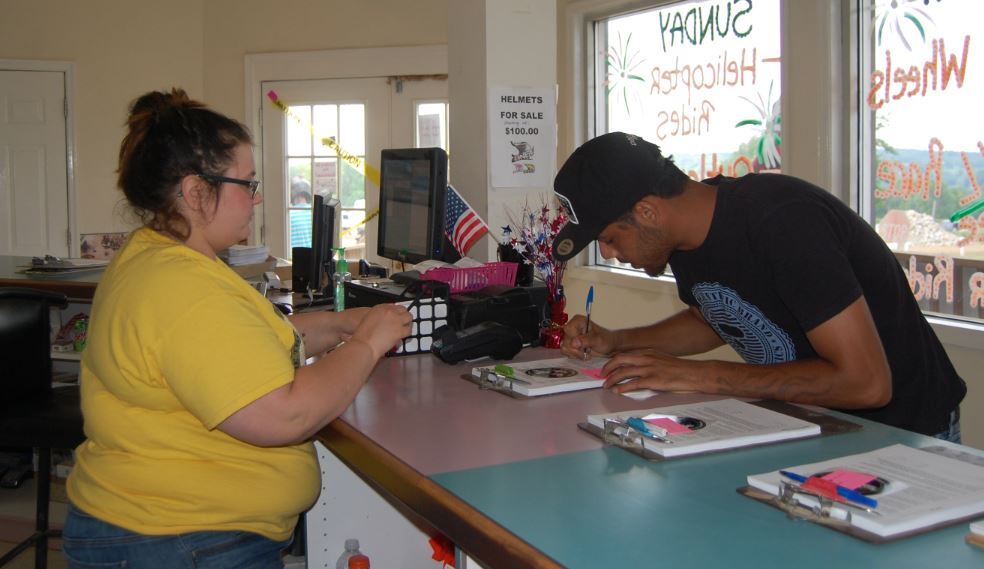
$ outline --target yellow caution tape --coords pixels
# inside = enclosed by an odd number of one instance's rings
[[[365,176],[367,179],[378,187],[380,183],[380,175],[379,170],[369,164],[364,160],[358,156],[346,151],[340,147],[333,137],[321,138],[321,143],[330,148],[337,153],[338,157],[348,163],[354,168]],[[303,119],[290,111],[288,105],[281,101],[275,91],[271,90],[267,93],[267,96],[275,106],[299,124],[303,124]],[[314,128],[312,124],[309,128],[314,134]]]
[[[380,174],[378,170],[367,163],[359,156],[349,153],[339,146],[333,137],[321,138],[321,143],[335,151],[339,158],[348,163],[378,187],[380,183]],[[271,102],[279,109],[299,124],[303,124],[303,119],[290,111],[289,107],[281,101],[275,91],[271,90],[266,94]],[[376,209],[370,213],[363,219],[351,227],[341,232],[340,237],[345,236],[366,223],[378,215],[380,210]],[[315,129],[312,124],[310,128],[313,134]]]

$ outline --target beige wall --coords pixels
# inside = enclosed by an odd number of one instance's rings
[[[355,2],[332,0],[293,0],[284,3],[265,0],[169,0],[165,3],[142,0],[0,0],[0,59],[45,60],[67,61],[75,64],[75,118],[77,214],[79,233],[122,231],[132,227],[115,184],[117,154],[130,101],[146,91],[181,85],[189,94],[238,119],[244,120],[244,56],[248,53],[317,50],[337,48],[445,44],[447,40],[447,0],[415,0],[411,2]]]
[[[431,45],[447,43],[447,0],[380,1],[296,0],[277,2],[266,0],[207,0],[203,2],[205,27],[204,48],[204,84],[209,103],[219,110],[244,121],[244,56],[249,53],[323,50],[327,49]]]
[[[203,97],[203,33],[201,0],[170,0],[166,2],[136,2],[124,0],[102,0],[79,2],[68,0],[0,0],[0,59],[53,60],[72,62],[75,66],[75,122],[77,209],[78,228],[81,233],[118,231],[128,227],[120,218],[124,209],[119,206],[121,195],[116,189],[115,174],[118,152],[128,105],[134,97],[149,90],[181,85],[194,97]]]

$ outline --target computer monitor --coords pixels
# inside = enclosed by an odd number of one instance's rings
[[[430,259],[452,262],[460,258],[444,234],[445,200],[447,188],[447,154],[442,148],[410,148],[406,149],[385,149],[381,154],[380,198],[378,230],[377,253],[380,257],[411,264]]]
[[[340,216],[338,210],[339,200],[332,197],[326,197],[316,193],[312,206],[312,245],[308,272],[310,280],[309,290],[316,294],[332,294],[330,282],[333,250],[339,231]]]

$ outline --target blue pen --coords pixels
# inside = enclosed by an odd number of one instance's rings
[[[591,314],[593,303],[593,285],[589,287],[587,295],[585,308],[586,314],[586,320],[585,335],[589,334],[591,330]],[[587,359],[590,350],[587,348],[583,349],[584,358]]]
[[[864,495],[854,490],[844,487],[840,485],[836,485],[837,494],[842,497],[853,502],[872,508],[877,508],[877,500]],[[790,471],[780,470],[779,473],[783,476],[801,484],[805,483],[809,478]]]
[[[637,417],[631,417],[625,420],[626,425],[647,437],[656,440],[667,443],[672,443],[673,441],[667,438],[667,431],[662,428],[648,425],[645,421]]]

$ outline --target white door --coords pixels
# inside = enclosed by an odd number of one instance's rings
[[[374,203],[372,184],[366,182],[365,167],[373,168],[381,151],[389,142],[390,121],[388,91],[385,78],[344,79],[262,82],[264,94],[273,92],[288,110],[265,101],[262,126],[264,210],[264,239],[273,255],[289,258],[291,245],[287,211],[310,208],[310,203],[292,203],[292,193],[296,194],[299,181],[306,183],[309,193],[336,197],[342,202],[342,230],[364,219],[369,202]],[[362,259],[366,244],[343,238],[347,256]],[[324,144],[324,138],[332,138],[334,143]]]
[[[0,70],[0,254],[33,256],[47,254],[69,256],[69,199],[67,169],[67,146],[65,90],[65,76],[63,72],[41,71]]]
[[[379,262],[375,254],[377,224],[375,218],[359,225],[378,208],[378,168],[381,149],[421,146],[447,146],[447,80],[402,81],[400,86],[385,77],[372,78],[277,81],[263,81],[262,91],[266,97],[262,115],[263,211],[264,241],[274,255],[289,258],[293,239],[289,219],[308,205],[301,200],[294,204],[291,199],[309,189],[311,194],[333,195],[342,201],[342,244],[349,259],[363,258]],[[283,105],[274,105],[269,98],[271,91]],[[305,245],[302,238],[295,234],[293,245]],[[334,144],[321,144],[325,137],[333,138]]]

